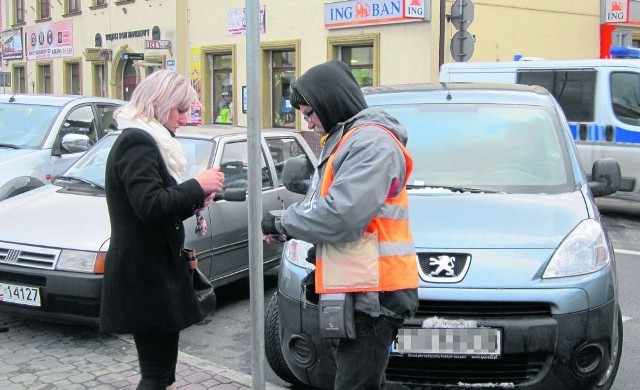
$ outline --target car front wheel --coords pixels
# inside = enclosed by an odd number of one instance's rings
[[[280,336],[278,316],[278,292],[275,292],[270,299],[267,308],[265,316],[265,353],[268,364],[277,376],[287,382],[296,385],[304,385],[295,376],[288,367],[284,358],[282,351]]]

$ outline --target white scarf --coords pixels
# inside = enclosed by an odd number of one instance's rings
[[[138,128],[147,132],[155,139],[169,173],[178,183],[182,183],[182,173],[186,167],[186,162],[181,145],[178,140],[170,134],[168,129],[164,127],[161,123],[154,119],[150,120],[144,117],[133,118],[133,113],[131,109],[123,109],[117,117],[118,129],[133,128]]]

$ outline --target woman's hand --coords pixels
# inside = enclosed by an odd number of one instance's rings
[[[195,177],[195,179],[200,185],[205,193],[207,198],[212,198],[212,194],[222,191],[224,183],[224,173],[221,172],[219,167],[215,167],[210,169],[209,169],[202,172]]]

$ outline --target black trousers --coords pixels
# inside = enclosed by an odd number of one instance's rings
[[[135,345],[137,350],[141,374],[141,379],[136,390],[164,390],[175,381],[175,375],[178,353],[179,332],[171,332],[167,333],[133,333]]]

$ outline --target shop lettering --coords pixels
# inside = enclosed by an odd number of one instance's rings
[[[608,12],[607,15],[607,20],[613,20],[624,21],[625,19],[625,13],[623,12]]]
[[[372,9],[371,15],[374,17],[386,16],[395,15],[401,14],[401,1],[395,1],[397,2],[378,4],[372,4],[371,11]]]
[[[423,14],[423,8],[421,7],[407,7],[407,16],[415,15],[422,16]]]
[[[355,12],[353,6],[348,6],[332,8],[330,10],[330,21],[351,20],[355,17],[360,18],[366,17],[375,18],[399,15],[402,15],[402,0],[395,0],[397,1],[392,1],[380,3],[370,2],[372,3],[358,2],[355,6]],[[422,9],[411,7],[415,9],[413,11],[422,13]]]
[[[121,39],[131,38],[146,37],[150,36],[150,29],[145,30],[125,31],[126,32],[104,34],[107,41],[111,41]]]

